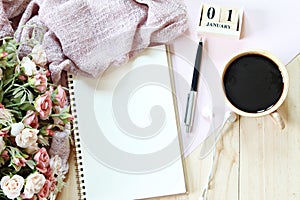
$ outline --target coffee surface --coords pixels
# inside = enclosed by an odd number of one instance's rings
[[[250,113],[255,113],[262,112],[270,108],[278,101],[282,94],[284,85],[283,84],[283,79],[280,71],[277,65],[273,61],[268,58],[261,55],[253,54],[249,54],[238,58],[229,65],[224,75],[224,80],[223,78],[225,92],[228,99],[235,107],[243,111]]]

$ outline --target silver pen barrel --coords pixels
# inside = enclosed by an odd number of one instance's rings
[[[186,132],[190,133],[193,125],[194,117],[194,116],[196,104],[197,96],[197,92],[195,91],[190,91],[190,93],[188,95],[186,107],[186,111],[184,121],[186,128]]]

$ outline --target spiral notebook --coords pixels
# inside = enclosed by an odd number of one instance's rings
[[[81,199],[94,200],[102,199],[109,200],[130,200],[186,193],[186,187],[180,140],[176,112],[176,104],[172,79],[172,70],[168,63],[168,55],[165,46],[147,48],[127,64],[119,67],[110,67],[99,80],[69,74],[69,83],[72,112],[75,117],[74,126],[74,136],[76,147],[77,167],[79,178]]]

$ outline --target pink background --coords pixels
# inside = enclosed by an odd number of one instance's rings
[[[205,35],[205,43],[204,52],[214,66],[201,66],[203,70],[210,70],[204,68],[215,67],[221,73],[226,62],[234,55],[241,51],[252,49],[263,49],[269,51],[281,60],[285,65],[300,52],[300,19],[299,15],[300,5],[300,1],[295,0],[291,1],[277,0],[270,1],[264,0],[228,0],[224,1],[218,0],[205,1],[185,0],[189,17],[189,31],[183,36],[177,39],[172,46],[174,52],[173,59],[174,70],[179,74],[190,84],[191,81],[196,49],[196,45],[199,41],[196,30],[200,19],[200,11],[202,3],[229,7],[242,8],[244,11],[241,40],[229,38],[225,36]],[[202,77],[200,82],[195,123],[195,127],[191,134],[187,134],[183,123],[185,106],[188,90],[190,88],[181,88],[179,81],[175,81],[179,106],[179,112],[182,136],[185,156],[189,155],[209,134],[210,120],[203,116],[204,110],[211,102],[211,93],[215,91],[210,91],[205,82],[205,78]],[[194,45],[187,45],[192,42]]]

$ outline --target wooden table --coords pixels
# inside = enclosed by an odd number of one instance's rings
[[[286,122],[286,128],[282,130],[275,126],[273,122],[269,116],[258,118],[250,118],[240,117],[232,126],[225,129],[218,142],[216,148],[216,153],[213,165],[213,171],[207,195],[208,200],[296,200],[300,200],[300,54],[296,59],[287,66],[290,78],[290,86],[288,96],[286,100],[279,110]],[[200,199],[203,188],[207,183],[208,177],[212,162],[212,153],[204,159],[199,159],[201,145],[196,150],[185,159],[189,194],[158,198],[154,198],[150,200],[196,200]],[[76,176],[74,165],[74,155],[72,154],[70,158],[70,171],[67,178],[67,183],[65,188],[58,198],[62,200],[73,199],[78,199]]]

